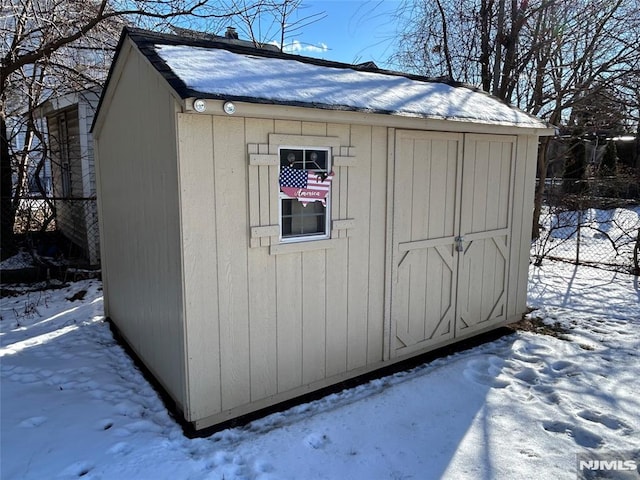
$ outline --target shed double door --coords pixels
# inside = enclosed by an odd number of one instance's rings
[[[396,131],[393,202],[391,311],[392,357],[408,353],[480,330],[505,320],[510,229],[510,218],[516,138],[512,136],[464,134],[411,131]]]

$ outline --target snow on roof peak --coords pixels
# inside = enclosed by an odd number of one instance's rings
[[[287,58],[262,56],[234,52],[219,48],[208,48],[197,46],[156,44],[152,46],[162,60],[190,91],[215,98],[241,99],[266,103],[295,105],[329,109],[361,111],[406,116],[536,128],[548,128],[544,122],[504,103],[496,98],[470,88],[453,86],[445,83],[424,81],[389,73],[365,71],[354,68],[320,65]]]

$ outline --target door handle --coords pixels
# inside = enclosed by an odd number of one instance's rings
[[[454,240],[455,242],[455,250],[458,252],[464,252],[463,241],[464,241],[464,237],[462,236],[456,236]]]

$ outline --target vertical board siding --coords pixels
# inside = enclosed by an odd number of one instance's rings
[[[369,236],[368,277],[368,286],[367,363],[371,364],[382,361],[384,356],[384,328],[385,316],[384,309],[385,273],[391,273],[385,271],[386,217],[387,129],[382,127],[375,127],[371,129],[370,154],[370,170],[368,190],[369,211],[368,224],[360,224],[359,229]],[[358,153],[359,161],[366,162],[367,151]],[[354,144],[358,141],[355,137]]]
[[[325,378],[326,367],[325,362],[326,346],[326,286],[327,280],[325,270],[325,251],[321,250],[301,253],[302,285],[302,384],[308,384]]]
[[[406,170],[407,182],[411,183],[412,196],[410,202],[411,208],[410,233],[409,237],[411,241],[420,240],[428,237],[430,208],[427,208],[426,201],[429,199],[431,188],[430,176],[432,171],[431,158],[432,140],[418,139],[413,140],[413,158],[411,164],[411,168]]]
[[[108,313],[136,353],[181,407],[186,406],[184,333],[182,327],[183,310],[178,176],[176,154],[175,104],[166,84],[158,82],[157,73],[150,70],[151,66],[130,52],[120,58],[122,69],[115,92],[102,111],[104,120],[97,136],[97,151],[99,160],[102,226],[103,251],[108,265],[104,279],[108,295],[105,300]]]
[[[505,193],[508,198],[508,177],[510,171],[509,158],[507,158],[507,163],[504,165],[503,152],[506,149],[504,144],[495,142],[489,143],[489,156],[487,160],[487,192],[486,196],[487,208],[485,212],[485,223],[483,227],[484,230],[493,230],[507,227],[506,216],[500,213],[506,211],[509,199],[503,204],[501,201],[505,199]],[[505,186],[503,179],[502,172],[507,173],[507,182]],[[506,188],[507,192],[502,192]]]
[[[250,364],[251,396],[252,401],[276,394],[278,390],[277,338],[278,332],[277,318],[278,312],[276,290],[277,279],[275,257],[269,255],[267,248],[250,248],[248,252],[249,319]],[[245,140],[247,144],[268,144],[268,134],[273,132],[274,121],[270,120],[245,119]],[[250,188],[256,188],[253,182],[260,181],[259,191],[271,191],[269,166],[249,166]],[[260,203],[258,224],[251,220],[251,225],[266,225],[271,223],[271,205],[269,201],[265,201],[263,196],[250,194],[249,199],[257,199]],[[252,174],[260,177],[251,182]],[[269,153],[264,150],[256,153]]]
[[[250,357],[247,258],[248,254],[248,228],[247,161],[244,118],[213,117],[214,149],[215,201],[217,227],[216,229],[220,331],[220,352],[222,392],[222,407],[225,409],[251,402],[250,384]]]
[[[425,198],[427,202],[427,209],[425,229],[425,235],[421,238],[437,238],[452,234],[447,231],[447,204],[440,205],[439,201],[443,195],[446,199],[449,189],[447,178],[450,174],[449,168],[432,168],[431,162],[450,164],[451,156],[450,150],[451,146],[449,141],[435,141],[430,144],[428,163],[429,173],[427,179],[427,187],[428,191],[425,192]]]
[[[512,218],[514,234],[511,239],[511,254],[514,261],[510,262],[509,275],[509,317],[519,316],[526,308],[530,242],[533,217],[533,205],[536,171],[536,158],[538,146],[538,139],[533,136],[518,136],[516,152],[516,157],[514,177],[514,200],[512,212]]]
[[[377,128],[375,140],[372,127],[307,122],[213,117],[213,200],[216,212],[213,218],[217,261],[217,275],[221,384],[220,409],[226,410],[315,383],[383,359],[384,261],[386,218],[386,128]],[[276,153],[247,151],[246,145],[257,145],[251,149],[264,149],[270,133],[338,137],[340,145],[356,147],[357,162],[355,167],[336,167],[336,179],[332,187],[332,219],[355,219],[357,227],[349,230],[350,236],[326,249],[270,255],[267,246],[249,248],[249,226],[279,223],[279,203],[273,205],[279,189],[273,167],[248,165],[247,153]],[[205,378],[205,360],[201,359],[195,378]],[[269,190],[268,202],[263,195],[251,195],[250,189]],[[205,341],[200,340],[200,356],[205,356]],[[242,135],[242,141],[228,141]],[[237,145],[245,147],[242,153]]]
[[[221,411],[220,345],[218,315],[218,289],[216,220],[213,141],[212,117],[178,114],[178,122],[182,239],[184,290],[185,328],[187,356],[187,389],[189,400],[188,419],[204,418]]]
[[[347,268],[349,300],[348,313],[347,343],[348,347],[347,368],[352,369],[367,365],[368,317],[370,290],[368,280],[370,240],[368,229],[371,217],[370,193],[371,183],[371,128],[366,127],[352,126],[351,130],[332,130],[340,136],[342,145],[357,145],[357,165],[353,167],[340,167],[341,172],[348,175],[348,189],[345,193],[342,184],[340,192],[341,212],[345,212],[343,218],[356,218],[360,227],[349,233],[348,242],[349,247]]]
[[[515,172],[516,154],[516,144],[504,143],[502,146],[501,166],[497,176],[500,187],[499,194],[500,199],[507,199],[498,203],[498,228],[505,228],[509,226],[511,219],[509,215],[513,200],[513,191],[512,178]]]
[[[346,266],[348,262],[348,242],[339,242],[336,247],[326,251],[326,271],[327,285],[326,324],[325,365],[326,373],[328,377],[347,371],[347,347],[348,336],[347,332],[349,308],[347,290],[348,276]]]
[[[276,284],[277,292],[276,299],[278,308],[277,317],[277,379],[279,392],[287,391],[302,385],[302,340],[303,336],[302,325],[302,272],[301,265],[302,253],[293,253],[278,256],[276,270]]]
[[[185,372],[183,316],[183,295],[181,279],[179,190],[177,156],[175,103],[164,82],[144,61],[140,63],[140,83],[144,86],[145,94],[135,93],[147,106],[142,121],[139,125],[140,140],[144,146],[141,153],[144,159],[138,182],[148,184],[152,193],[143,197],[151,228],[145,234],[144,250],[149,253],[147,260],[150,264],[160,265],[158,277],[153,278],[152,287],[155,295],[159,294],[167,297],[171,306],[177,305],[180,313],[162,312],[163,304],[152,307],[154,313],[148,316],[158,323],[157,328],[152,328],[147,349],[154,358],[153,362],[167,372],[169,377],[179,385],[185,396]],[[161,237],[160,248],[151,245]],[[149,325],[144,325],[144,331],[149,332]],[[158,203],[158,195],[165,197]],[[170,292],[169,288],[177,288]]]
[[[495,209],[495,205],[488,205],[488,192],[492,190],[489,185],[489,173],[488,169],[490,154],[488,142],[470,142],[466,145],[473,144],[475,148],[465,149],[465,160],[463,168],[463,173],[464,179],[462,192],[463,198],[469,191],[474,193],[468,196],[470,203],[466,204],[472,208],[463,208],[463,218],[466,212],[471,214],[469,221],[470,229],[465,229],[465,233],[473,233],[486,230],[487,218]]]

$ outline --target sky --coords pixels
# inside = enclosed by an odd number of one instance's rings
[[[397,25],[393,18],[394,13],[400,4],[400,0],[306,0],[298,13],[302,18],[318,13],[326,13],[324,17],[306,26],[296,35],[289,39],[293,44],[288,50],[293,53],[347,63],[357,63],[373,61],[380,67],[389,67],[387,59],[393,52],[393,38],[396,32]]]

